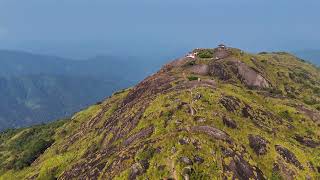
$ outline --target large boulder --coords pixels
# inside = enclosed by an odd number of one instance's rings
[[[246,64],[238,60],[233,60],[228,63],[232,66],[231,68],[233,71],[241,81],[242,82],[246,85],[251,88],[261,88],[261,89],[265,88],[269,88],[270,86],[269,82],[260,74],[256,71],[250,67]]]

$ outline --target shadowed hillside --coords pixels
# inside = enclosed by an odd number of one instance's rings
[[[52,56],[38,55],[24,52],[8,51],[0,50],[0,131],[9,128],[14,128],[51,121],[63,117],[69,116],[73,113],[110,95],[117,90],[131,86],[152,72],[151,63],[139,58],[132,57],[128,58],[105,56],[100,56],[86,60],[72,60]]]

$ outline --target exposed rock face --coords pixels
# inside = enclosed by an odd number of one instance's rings
[[[126,146],[130,144],[134,141],[141,138],[149,137],[153,132],[154,128],[152,126],[147,128],[146,128],[135,134],[131,136],[131,137],[124,141],[124,145]]]
[[[224,171],[228,172],[232,172],[232,179],[238,179],[242,180],[253,179],[264,180],[265,178],[263,172],[257,167],[250,165],[250,163],[244,159],[244,157],[238,153],[236,153],[231,149],[222,148],[221,150],[222,150],[224,156],[227,157],[231,158],[231,162],[230,160],[229,164],[223,164],[224,170]]]
[[[312,110],[308,108],[305,106],[301,105],[297,105],[297,109],[302,113],[309,117],[311,119],[318,124],[319,127],[320,125],[320,112],[318,111]]]
[[[242,109],[242,113],[243,117],[251,119],[252,122],[258,127],[270,133],[274,133],[275,130],[276,129],[271,127],[276,127],[276,125],[279,125],[283,123],[282,120],[270,112],[262,109],[254,109],[250,106],[247,104],[246,103]]]
[[[221,140],[230,141],[229,135],[224,132],[216,128],[209,126],[196,126],[191,128],[191,132],[204,133],[208,135],[212,138],[214,139]]]
[[[143,173],[144,169],[143,168],[139,163],[136,163],[132,165],[129,177],[130,180],[132,180],[136,179],[137,176]]]
[[[301,169],[303,169],[303,166],[302,165],[298,160],[295,155],[296,154],[294,154],[286,148],[279,145],[276,145],[275,148],[276,150],[282,157],[284,159],[289,163],[290,163]]]
[[[229,71],[228,73],[228,69],[225,64],[219,63],[214,63],[209,66],[209,74],[212,76],[218,77],[221,80],[225,81],[231,79],[232,75]]]
[[[264,180],[265,179],[262,172],[259,168],[253,167],[246,161],[241,157],[235,156],[231,162],[228,168],[233,172],[233,179],[235,179],[237,178],[241,180],[256,179],[260,180]]]
[[[294,139],[299,142],[299,143],[308,147],[315,148],[319,146],[320,146],[320,142],[317,142],[307,137],[303,137],[299,135],[295,135]]]
[[[235,129],[237,128],[237,125],[235,121],[225,116],[222,118],[224,125],[225,125],[230,128]]]
[[[225,59],[225,58],[229,57],[232,53],[226,48],[218,48],[214,50],[214,55],[215,55],[214,59],[219,60]]]
[[[268,141],[266,140],[262,137],[258,135],[254,135],[250,134],[248,138],[249,140],[249,144],[250,146],[254,151],[257,155],[263,155],[267,153],[267,147]]]
[[[244,63],[240,61],[236,60],[230,62],[233,67],[233,70],[237,75],[240,80],[249,87],[254,88],[266,88],[270,87],[270,85],[267,80],[263,77],[257,72],[251,68],[249,67]]]
[[[294,180],[294,178],[296,174],[294,170],[293,170],[289,167],[281,160],[278,159],[276,163],[274,163],[273,168],[273,172],[274,174],[278,174],[281,178],[288,180]]]
[[[216,84],[214,80],[208,79],[204,79],[206,80],[196,81],[185,81],[179,84],[175,87],[175,90],[179,90],[190,89],[200,87],[205,87],[213,89],[216,87]]]
[[[220,102],[228,111],[233,112],[234,112],[240,108],[240,100],[238,98],[231,96],[225,96],[221,98],[220,101]]]
[[[271,87],[271,86],[267,79],[265,78],[258,72],[254,69],[250,67],[246,64],[238,60],[232,59],[228,59],[230,60],[225,60],[211,63],[208,68],[205,68],[206,71],[201,71],[211,75],[217,77],[221,80],[226,81],[232,78],[232,77],[236,77],[238,79],[248,87],[251,88],[255,88],[262,89]],[[200,69],[199,67],[196,69]]]
[[[208,75],[209,71],[209,66],[204,64],[200,65],[194,65],[189,68],[189,71],[192,73],[200,75]]]

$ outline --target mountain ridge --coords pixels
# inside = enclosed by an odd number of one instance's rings
[[[32,156],[35,161],[26,164],[21,168],[10,168],[10,153],[14,153],[9,150],[10,141],[20,138],[18,134],[4,136],[0,149],[4,163],[0,165],[0,179],[16,178],[45,179],[51,178],[66,179],[224,179],[305,179],[319,178],[320,168],[320,130],[320,103],[319,99],[320,89],[320,70],[287,53],[271,53],[249,54],[234,48],[221,46],[214,49],[196,49],[189,54],[165,65],[161,70],[147,78],[132,88],[117,92],[111,97],[76,114],[62,125],[54,130],[53,143],[40,154]]]

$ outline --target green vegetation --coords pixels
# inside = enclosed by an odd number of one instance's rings
[[[198,79],[198,77],[196,76],[188,76],[188,80],[191,81],[199,80]]]
[[[50,124],[44,125],[40,125],[29,128],[26,128],[14,130],[8,130],[4,132],[0,133],[0,173],[9,169],[19,170],[31,165],[34,161],[37,158],[49,147],[51,146],[54,141],[53,137],[56,129],[63,125],[67,120],[62,120]]]
[[[198,51],[198,55],[197,56],[201,58],[213,58],[213,54],[214,54],[212,50],[204,49]]]
[[[218,61],[202,59],[196,59],[195,66],[199,64],[209,65],[216,64],[220,73],[212,75],[197,74],[190,71],[190,67],[183,65],[156,74],[134,88],[116,92],[113,96],[74,115],[70,120],[42,126],[8,131],[0,134],[0,168],[0,179],[22,179],[26,178],[45,179],[51,178],[78,179],[92,178],[103,179],[126,179],[130,178],[145,179],[167,179],[172,178],[180,180],[187,176],[191,179],[232,179],[233,175],[239,179],[239,171],[255,180],[260,175],[268,179],[304,179],[309,176],[314,179],[320,178],[316,169],[320,167],[320,137],[319,104],[320,71],[310,64],[305,63],[286,53],[266,53],[255,55],[244,53],[236,49],[229,49],[232,55]],[[234,59],[238,60],[257,72],[263,77],[267,79],[270,86],[264,87],[249,87],[239,74],[231,74],[236,66]],[[258,152],[255,147],[263,148]],[[201,77],[201,81],[194,81]],[[256,146],[251,145],[258,142]]]

